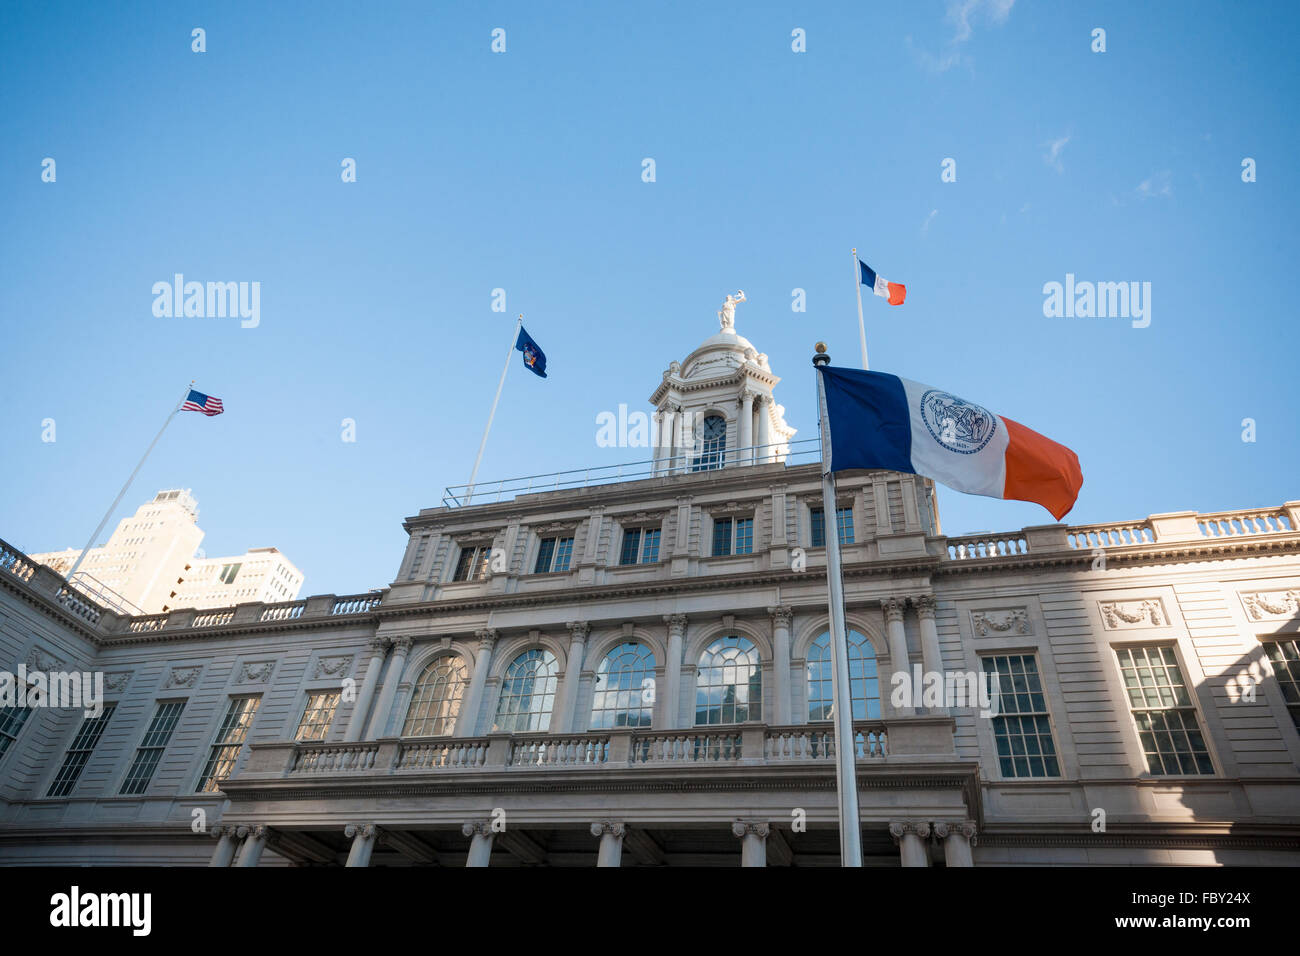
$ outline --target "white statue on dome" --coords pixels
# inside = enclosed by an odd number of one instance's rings
[[[734,318],[736,305],[747,300],[743,291],[739,289],[735,296],[728,294],[725,299],[722,309],[717,312],[722,332],[734,332]]]

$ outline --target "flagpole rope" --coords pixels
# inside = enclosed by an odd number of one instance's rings
[[[467,489],[465,504],[471,503],[476,481],[476,477],[481,463],[489,433],[502,392],[504,384],[516,347],[523,317],[521,312],[518,317],[496,392],[482,437]]]

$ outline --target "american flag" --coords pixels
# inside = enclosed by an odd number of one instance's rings
[[[185,401],[181,406],[181,410],[199,411],[208,416],[220,415],[224,410],[222,400],[209,396],[191,389]]]

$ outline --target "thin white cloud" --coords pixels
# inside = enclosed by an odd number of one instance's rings
[[[1071,139],[1071,134],[1068,133],[1058,138],[1043,144],[1048,149],[1043,158],[1046,164],[1060,173],[1064,172],[1063,164],[1060,157],[1065,147]]]
[[[1171,171],[1166,170],[1154,174],[1140,183],[1135,191],[1141,199],[1160,198],[1171,198],[1173,194]]]
[[[923,237],[927,235],[931,223],[938,213],[938,209],[933,209],[926,218],[921,228],[921,234]]]
[[[1016,0],[949,0],[944,19],[953,28],[953,34],[947,42],[945,50],[938,55],[914,46],[910,36],[906,37],[906,44],[920,63],[926,68],[934,72],[944,72],[953,67],[968,61],[961,48],[973,35],[975,22],[982,20],[998,25],[1007,21]]]

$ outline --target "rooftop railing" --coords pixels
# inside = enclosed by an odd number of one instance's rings
[[[737,449],[729,448],[712,453],[699,448],[686,454],[670,455],[622,464],[592,467],[489,482],[449,486],[444,490],[443,505],[450,508],[501,502],[525,494],[581,488],[621,482],[710,471],[761,464],[783,464],[787,467],[821,461],[820,439],[812,438],[796,441],[753,446]]]

